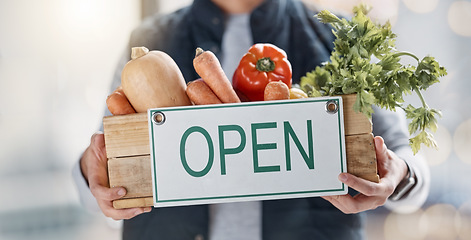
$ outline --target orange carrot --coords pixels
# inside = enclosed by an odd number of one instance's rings
[[[108,108],[110,112],[114,115],[122,115],[126,114],[137,113],[136,112],[128,100],[121,87],[120,85],[116,90],[107,97],[106,102]]]
[[[270,81],[266,86],[264,92],[264,99],[265,101],[276,100],[285,100],[289,99],[290,95],[289,89],[287,85],[284,82],[280,81]]]
[[[187,84],[186,92],[190,100],[196,105],[218,104],[222,103],[221,101],[204,81],[202,78],[192,81]]]
[[[216,95],[223,103],[239,103],[240,100],[233,88],[231,83],[224,72],[219,61],[215,55],[210,51],[204,51],[200,48],[196,48],[196,55],[193,61],[193,63],[195,70]]]

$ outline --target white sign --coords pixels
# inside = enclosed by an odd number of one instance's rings
[[[338,175],[346,170],[342,99],[338,97],[310,98],[297,100],[275,101],[177,107],[154,109],[148,111],[150,134],[154,207],[275,199],[347,194],[347,186],[338,180]]]

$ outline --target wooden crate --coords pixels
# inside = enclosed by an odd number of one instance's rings
[[[112,187],[121,186],[127,188],[127,194],[122,198],[113,202],[114,208],[119,209],[125,208],[151,206],[153,205],[152,190],[152,183],[149,138],[148,122],[146,113],[137,113],[128,115],[104,117],[103,121],[106,149],[108,160],[109,185]],[[347,168],[348,172],[359,177],[375,182],[379,182],[379,177],[377,173],[376,157],[374,147],[371,122],[364,114],[356,113],[352,110],[356,95],[343,95],[344,112],[344,121],[346,148]]]

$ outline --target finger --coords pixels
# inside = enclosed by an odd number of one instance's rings
[[[105,162],[101,162],[100,160],[96,159],[93,165],[90,166],[88,170],[88,179],[90,188],[100,186],[109,188],[109,181],[108,176],[107,163]],[[99,186],[94,186],[97,185]]]
[[[153,209],[150,207],[135,208],[123,209],[114,209],[112,205],[112,202],[108,201],[98,201],[100,207],[105,216],[112,218],[115,220],[128,219],[130,219],[140,214],[149,212]]]
[[[384,187],[386,191],[394,190],[395,187],[398,183],[397,179],[400,181],[407,173],[407,166],[403,160],[397,161],[399,159],[394,152],[390,151],[385,144],[383,139],[377,136],[375,139],[375,143],[377,163],[377,170],[379,175],[381,179],[381,182]],[[401,177],[396,177],[397,174]]]
[[[113,201],[122,197],[126,195],[126,189],[122,187],[118,187],[110,188],[103,186],[99,184],[92,184],[94,185],[90,185],[90,189],[94,197],[99,200]]]
[[[90,144],[96,157],[101,160],[105,160],[107,159],[106,155],[106,151],[105,144],[104,134],[100,132],[96,132],[98,133],[93,134],[91,138],[91,144]]]
[[[357,208],[361,211],[369,210],[374,209],[385,204],[388,196],[382,196],[384,195],[378,196],[374,196],[372,197],[361,194],[357,194],[357,195],[353,197],[356,201],[358,204]]]
[[[345,200],[350,197],[351,199],[351,196],[347,194],[348,195],[340,195],[326,196],[322,196],[322,198],[326,200],[332,204],[334,206],[340,210],[345,213],[347,213],[347,207],[343,203],[349,200]]]
[[[367,196],[372,196],[377,195],[380,190],[380,185],[364,179],[360,178],[348,173],[341,173],[338,178],[340,181],[359,192]]]
[[[104,142],[104,135],[101,133],[96,133],[92,136],[91,143],[91,156],[88,157],[89,161],[88,166],[88,180],[90,188],[95,195],[95,193],[99,196],[103,196],[112,195],[109,191],[109,185],[107,165],[107,160],[105,147]]]
[[[388,149],[384,142],[384,140],[382,137],[378,136],[377,135],[374,139],[375,148],[376,156],[378,160],[383,160],[387,159]]]
[[[116,220],[125,219],[130,219],[135,217],[138,215],[145,213],[151,212],[152,208],[150,207],[147,207],[143,208],[138,208],[124,209],[116,210],[115,216],[112,218]]]
[[[101,145],[101,140],[104,139],[104,135],[103,133],[104,132],[98,131],[96,132],[91,136],[90,141],[91,145],[97,145],[97,144]],[[104,146],[104,140],[103,141],[102,140]]]
[[[361,197],[362,194],[366,197],[373,197],[378,198],[372,200],[373,204],[383,204],[386,199],[394,190],[394,184],[392,183],[390,178],[382,178],[379,183],[375,183],[355,176],[347,173],[343,173],[339,175],[339,180],[343,182],[360,193],[360,195],[355,196],[355,198]],[[369,204],[368,201],[364,203]]]
[[[366,196],[362,194],[358,194],[353,197],[347,194],[348,195],[336,196],[328,196],[322,197],[328,201],[337,208],[344,213],[349,214],[357,213],[377,208],[377,207],[385,204],[386,198],[376,197],[372,197]]]
[[[380,136],[375,136],[374,139],[375,147],[378,149],[383,149],[383,148],[387,149],[386,145],[385,144],[384,139]]]
[[[321,197],[323,198],[331,203],[331,204],[344,213],[349,214],[356,213],[360,211],[357,206],[359,205],[358,201],[348,194],[344,195],[326,196]]]

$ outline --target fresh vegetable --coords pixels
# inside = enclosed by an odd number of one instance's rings
[[[292,87],[291,89],[290,87],[289,93],[289,97],[290,99],[294,99],[307,98],[308,96],[304,91],[298,88]]]
[[[150,108],[175,106],[192,105],[185,91],[186,84],[180,69],[172,58],[164,52],[155,50],[151,51],[144,47],[136,47],[132,49],[131,60],[125,66],[122,72],[121,81],[124,92],[131,104],[137,112],[145,112]]]
[[[439,77],[446,75],[446,71],[432,56],[427,56],[421,59],[410,53],[396,51],[395,42],[396,35],[392,32],[389,22],[383,25],[375,24],[366,15],[369,9],[363,5],[354,8],[355,14],[351,20],[341,19],[328,11],[324,10],[316,15],[321,22],[330,24],[336,37],[330,61],[310,72],[301,79],[301,87],[311,97],[357,93],[357,98],[354,106],[354,110],[365,114],[370,117],[373,112],[372,104],[394,111],[398,107],[404,109],[407,117],[411,120],[409,131],[411,135],[410,144],[414,153],[419,151],[421,144],[431,147],[437,146],[430,131],[435,131],[437,127],[437,116],[441,116],[440,111],[429,107],[422,96],[421,91],[425,90],[432,85],[439,82]],[[405,106],[403,96],[415,91],[423,105],[417,108],[411,105]],[[404,56],[412,57],[418,62],[416,66],[400,64],[400,59]]]
[[[289,99],[290,95],[290,91],[287,85],[282,81],[270,81],[266,86],[264,90],[264,101],[279,100],[285,100]]]
[[[200,48],[197,48],[195,58],[193,59],[193,63],[195,70],[204,81],[211,89],[216,95],[223,103],[236,103],[240,102],[240,100],[233,88],[229,80],[224,72],[218,59],[211,51],[205,51]]]
[[[191,101],[196,105],[218,104],[222,103],[221,101],[209,87],[204,81],[202,78],[195,80],[188,83],[187,86],[186,92]]]
[[[107,97],[106,102],[108,108],[112,115],[122,115],[134,113],[136,112],[132,106],[131,105],[123,91],[121,86],[120,86],[115,90]]]
[[[234,88],[238,93],[243,95],[251,101],[262,101],[264,98],[264,90],[269,81],[283,81],[291,89],[292,77],[292,70],[291,65],[287,58],[285,51],[272,44],[264,43],[260,43],[258,44],[254,44],[242,58],[233,76],[232,83]]]

